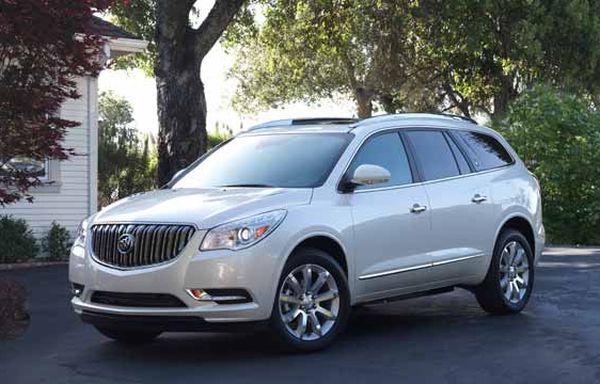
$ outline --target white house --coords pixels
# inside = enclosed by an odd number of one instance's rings
[[[97,125],[98,78],[90,76],[77,79],[78,92],[82,96],[76,100],[68,99],[61,108],[60,116],[65,119],[80,122],[80,125],[68,131],[64,143],[65,148],[73,148],[78,155],[65,161],[51,160],[43,162],[31,162],[28,166],[34,167],[45,184],[30,191],[34,198],[33,203],[23,201],[0,208],[0,214],[9,214],[15,217],[25,219],[32,228],[37,237],[43,236],[54,220],[74,233],[80,221],[96,212],[97,202],[98,130]],[[124,55],[143,51],[148,43],[104,20],[94,17],[93,22],[95,32],[107,38],[104,51],[105,55],[104,60]]]

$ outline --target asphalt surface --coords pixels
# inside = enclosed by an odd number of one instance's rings
[[[356,311],[345,334],[328,350],[308,355],[286,355],[281,353],[260,334],[164,334],[152,344],[126,348],[104,338],[91,327],[80,322],[70,309],[66,266],[56,266],[0,273],[21,280],[28,285],[31,322],[26,333],[18,339],[0,342],[0,383],[135,383],[139,382],[200,383],[379,383],[383,382],[458,383],[600,383],[600,249],[551,248],[547,250],[537,270],[537,279],[532,299],[525,312],[517,316],[494,317],[481,311],[472,295],[462,290],[440,295],[369,307]]]

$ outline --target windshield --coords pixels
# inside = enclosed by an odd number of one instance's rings
[[[297,134],[241,135],[218,149],[188,171],[174,184],[171,188],[256,187],[310,188],[319,186],[323,184],[352,137],[349,133],[299,133]]]

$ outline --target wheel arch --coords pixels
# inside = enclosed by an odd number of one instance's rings
[[[307,235],[294,246],[286,259],[286,260],[293,256],[297,250],[307,247],[318,249],[331,255],[340,265],[345,273],[347,278],[349,278],[349,266],[346,252],[340,241],[327,234],[321,233],[314,233],[316,234]]]
[[[502,232],[507,229],[514,229],[520,232],[527,240],[533,254],[534,256],[536,253],[536,247],[534,231],[533,226],[531,222],[528,218],[523,215],[519,214],[514,214],[514,215],[507,217],[503,222],[496,234],[495,238],[494,247],[499,237]]]

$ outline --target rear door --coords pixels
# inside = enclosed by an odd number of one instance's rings
[[[389,131],[372,136],[363,144],[350,164],[347,175],[351,175],[356,168],[363,164],[371,164],[384,167],[392,174],[389,183],[358,187],[353,193],[348,195],[348,202],[351,206],[354,224],[355,250],[355,266],[358,278],[357,290],[362,299],[375,298],[391,295],[400,290],[422,284],[429,280],[428,241],[430,234],[430,225],[427,196],[423,186],[415,181],[406,149],[397,131]]]
[[[419,172],[429,199],[431,215],[430,259],[433,265],[433,275],[436,280],[450,280],[479,273],[485,260],[483,256],[489,244],[490,233],[493,233],[490,207],[488,199],[490,187],[474,173],[471,165],[452,138],[444,130],[432,129],[421,129],[402,132],[412,149]]]

